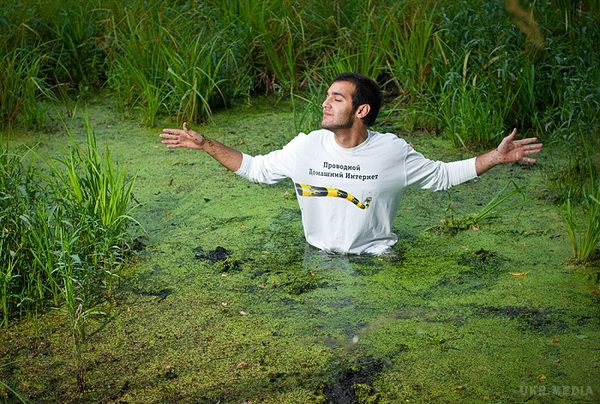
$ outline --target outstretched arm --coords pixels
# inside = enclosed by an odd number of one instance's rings
[[[188,129],[184,122],[183,129],[164,129],[160,136],[163,139],[161,143],[165,144],[169,148],[187,148],[199,150],[203,150],[229,170],[235,172],[240,168],[242,161],[242,153],[219,142],[214,140],[207,139],[198,133]]]
[[[497,148],[476,158],[476,171],[478,176],[484,173],[498,164],[503,164],[521,161],[529,163],[536,163],[537,160],[527,156],[532,154],[536,154],[540,152],[543,145],[540,143],[534,143],[538,140],[536,137],[519,140],[513,140],[518,130],[515,128],[510,135],[505,137]]]

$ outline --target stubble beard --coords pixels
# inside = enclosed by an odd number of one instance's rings
[[[326,123],[324,119],[322,121],[321,126],[322,128],[327,130],[334,131],[340,129],[348,129],[352,127],[354,123],[353,115],[349,114],[343,122],[340,122]]]

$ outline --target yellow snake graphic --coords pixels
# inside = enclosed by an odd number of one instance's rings
[[[299,196],[308,197],[337,197],[345,199],[351,202],[361,209],[367,209],[372,199],[371,196],[367,198],[364,203],[360,202],[357,198],[345,191],[336,188],[328,187],[321,187],[305,184],[295,183],[295,187],[297,192]]]

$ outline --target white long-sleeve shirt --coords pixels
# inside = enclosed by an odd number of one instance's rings
[[[382,254],[397,242],[397,237],[392,231],[392,223],[398,207],[400,194],[404,188],[412,184],[437,191],[446,189],[476,177],[475,158],[449,163],[430,160],[414,150],[408,143],[393,134],[368,131],[368,137],[364,142],[354,148],[343,148],[336,143],[333,132],[323,129],[307,134],[301,133],[280,150],[254,157],[244,154],[241,166],[235,173],[253,182],[272,184],[286,178],[291,178],[295,184],[306,239],[309,244],[326,251],[356,254]]]

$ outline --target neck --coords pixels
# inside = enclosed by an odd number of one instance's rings
[[[367,128],[361,125],[360,127],[354,127],[346,129],[338,129],[334,130],[334,136],[336,143],[340,146],[344,148],[352,148],[358,146],[366,140],[368,136]]]

